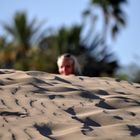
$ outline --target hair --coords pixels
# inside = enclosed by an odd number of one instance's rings
[[[74,74],[77,75],[81,75],[82,73],[81,72],[81,68],[79,63],[77,59],[74,55],[67,53],[63,54],[62,55],[58,57],[57,62],[58,68],[64,58],[71,58],[69,59],[73,60],[74,66]]]

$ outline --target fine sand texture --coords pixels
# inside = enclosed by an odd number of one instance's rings
[[[125,81],[121,81],[110,78],[105,77],[99,78],[95,77],[73,76],[75,75],[68,76],[64,76],[37,71],[25,71],[11,70],[1,69],[0,72],[0,140],[140,140],[140,84],[132,83]]]

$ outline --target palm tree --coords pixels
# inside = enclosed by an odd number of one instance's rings
[[[113,75],[115,71],[118,67],[118,63],[117,62],[113,57],[114,57],[112,53],[109,53],[106,46],[101,46],[102,44],[102,40],[99,36],[95,37],[95,38],[91,43],[87,43],[88,40],[86,39],[81,38],[82,27],[80,25],[76,25],[70,28],[60,28],[57,34],[54,34],[47,37],[43,39],[40,45],[41,48],[47,50],[45,55],[49,57],[45,59],[51,59],[51,61],[54,65],[55,70],[51,69],[51,71],[56,72],[57,72],[56,65],[56,60],[59,55],[65,53],[71,53],[77,56],[83,69],[83,74],[87,76],[100,76],[104,74],[111,76],[113,76]],[[53,58],[51,53],[48,54],[48,52],[53,52]],[[98,48],[100,47],[104,47],[100,50]],[[49,67],[45,68],[48,69]]]
[[[14,17],[12,24],[4,24],[4,28],[12,37],[12,41],[16,46],[20,47],[20,49],[22,53],[26,53],[29,49],[33,42],[37,42],[36,41],[41,35],[42,34],[38,34],[42,24],[38,24],[36,23],[36,19],[34,19],[30,22],[29,23],[26,15],[26,13],[22,12],[17,12]]]
[[[112,37],[116,37],[117,33],[120,31],[121,27],[125,26],[126,24],[126,17],[122,7],[122,4],[126,4],[127,2],[127,0],[90,0],[90,8],[88,8],[88,9],[84,11],[84,15],[89,16],[96,17],[97,15],[95,14],[98,14],[94,11],[92,11],[98,7],[101,11],[103,16],[104,22],[103,26],[103,30],[102,34],[104,39],[106,40],[107,34],[107,33],[110,29],[112,36]]]

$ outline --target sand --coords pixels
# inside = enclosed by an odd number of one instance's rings
[[[121,139],[130,140],[140,140],[140,84],[132,83],[125,81],[121,81],[110,78],[105,77],[99,78],[95,77],[73,76],[75,75],[68,76],[64,76],[37,71],[25,71],[11,70],[1,69],[0,72],[0,140],[123,140]]]

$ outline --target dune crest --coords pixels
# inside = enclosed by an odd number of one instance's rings
[[[114,79],[110,78],[104,78],[77,76],[64,76],[52,74],[47,73],[38,71],[26,71],[8,70],[2,69],[4,70],[0,70],[0,140],[79,140],[107,140],[111,139],[112,140],[125,139],[129,140],[133,139],[140,139],[140,84],[133,83],[129,83],[126,81],[118,81]]]

